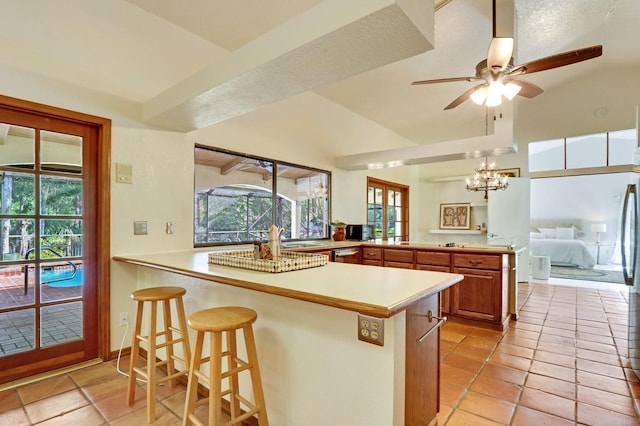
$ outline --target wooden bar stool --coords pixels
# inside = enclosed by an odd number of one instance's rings
[[[208,414],[209,426],[222,426],[222,397],[229,394],[231,420],[224,425],[238,424],[257,413],[259,426],[268,426],[268,422],[252,326],[257,318],[257,313],[253,310],[241,307],[221,307],[203,310],[195,313],[189,317],[188,325],[196,331],[196,341],[189,370],[183,425],[203,425],[194,415],[194,408],[208,402],[209,406]],[[240,395],[238,380],[238,373],[249,370],[255,403],[252,403]],[[237,358],[236,332],[239,328],[243,330],[247,356],[247,361]],[[200,377],[209,384],[209,397],[198,401],[197,389]],[[206,332],[210,332],[210,356],[203,358],[202,353],[204,338]],[[201,364],[209,362],[209,372],[208,376],[200,371]],[[226,351],[222,353],[222,335],[226,331]],[[222,372],[222,360],[225,356],[227,360],[227,370]],[[222,392],[222,382],[226,378],[228,388]],[[241,414],[241,402],[246,411]]]
[[[135,327],[133,335],[128,384],[128,405],[132,405],[135,397],[136,381],[138,376],[146,381],[147,403],[147,422],[152,423],[155,419],[155,388],[157,384],[169,381],[171,387],[175,386],[177,377],[187,374],[190,357],[190,350],[186,318],[182,296],[187,292],[184,288],[167,286],[169,287],[157,287],[138,290],[132,293],[131,298],[137,302],[137,309]],[[143,318],[144,302],[150,302],[151,306],[148,335],[144,337],[141,333]],[[147,360],[145,368],[135,366],[140,350],[140,343],[145,343],[147,347]],[[157,330],[158,302],[163,302],[163,326],[162,330]],[[172,327],[171,310],[171,300],[175,301],[178,320],[178,328]],[[167,365],[167,376],[157,377],[156,368]],[[164,347],[166,351],[166,360],[158,362],[157,351]],[[181,343],[184,357],[180,358],[174,352],[174,345]],[[184,364],[184,370],[176,370],[175,360]]]

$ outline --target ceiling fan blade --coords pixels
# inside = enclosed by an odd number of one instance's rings
[[[448,78],[428,80],[416,81],[412,82],[411,85],[421,85],[425,84],[444,83],[449,82],[466,81],[471,82],[476,81],[482,79],[480,78],[475,76],[473,77],[462,77]]]
[[[457,98],[444,108],[444,110],[449,110],[454,108],[461,104],[470,98],[473,93],[474,92],[480,87],[484,85],[483,83],[472,88],[465,92]]]
[[[537,96],[542,93],[543,93],[543,89],[536,85],[532,83],[523,80],[513,79],[507,79],[504,83],[512,83],[517,85],[521,87],[520,92],[519,90],[518,95],[528,98],[533,98]]]
[[[504,69],[509,63],[511,59],[513,51],[513,38],[503,37],[494,37],[490,44],[487,56],[487,62],[488,68],[495,72],[498,72]]]
[[[562,53],[535,60],[515,67],[509,74],[529,74],[537,72],[560,67],[587,60],[598,57],[602,55],[602,44],[588,47]]]

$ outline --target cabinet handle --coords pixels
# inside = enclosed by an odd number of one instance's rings
[[[435,325],[428,331],[415,341],[419,344],[421,343],[434,331],[440,327],[443,323],[447,321],[447,317],[440,317],[434,316],[431,310],[429,310],[426,316],[429,322],[432,322],[434,318],[438,321],[436,325]]]
[[[483,263],[482,261],[472,260],[470,260],[469,263],[475,266],[479,265]]]

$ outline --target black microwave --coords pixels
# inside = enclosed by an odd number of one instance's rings
[[[349,240],[365,241],[374,239],[373,230],[373,226],[364,224],[349,224],[346,228],[346,239]]]

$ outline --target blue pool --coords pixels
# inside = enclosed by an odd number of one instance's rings
[[[41,282],[46,284],[50,287],[68,287],[81,286],[83,281],[82,273],[82,269],[78,268],[74,277],[72,269],[53,270],[45,270],[41,272]],[[50,282],[50,281],[55,280],[57,281]]]

